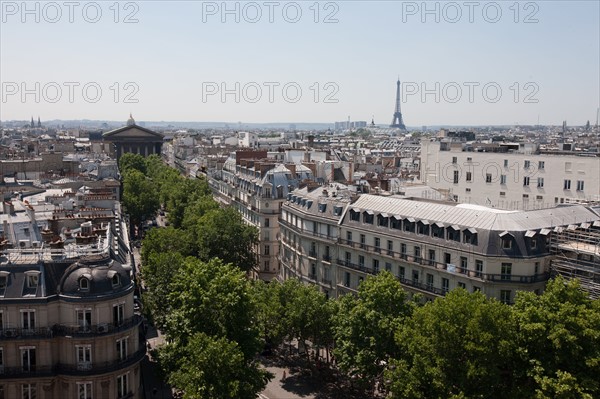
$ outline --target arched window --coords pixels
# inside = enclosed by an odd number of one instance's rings
[[[86,291],[90,289],[89,288],[90,283],[88,279],[84,277],[81,277],[79,281],[79,286],[82,291]]]

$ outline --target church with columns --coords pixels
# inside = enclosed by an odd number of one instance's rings
[[[131,114],[126,126],[110,131],[103,133],[102,137],[104,142],[111,144],[110,147],[111,156],[119,160],[122,155],[126,153],[130,153],[139,154],[143,156],[148,156],[154,154],[160,155],[162,150],[163,138],[163,134],[145,128],[136,124]]]

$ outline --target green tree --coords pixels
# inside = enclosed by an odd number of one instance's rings
[[[510,307],[493,299],[488,299],[481,293],[470,294],[462,289],[455,289],[443,298],[439,298],[415,309],[412,315],[397,331],[396,341],[400,348],[387,370],[386,375],[388,386],[394,397],[411,398],[520,398],[511,378],[511,373],[515,363],[514,355],[516,327],[512,319]]]
[[[143,156],[137,154],[129,153],[125,153],[120,157],[119,162],[119,168],[121,175],[125,175],[128,172],[132,170],[136,170],[140,172],[145,175],[146,173],[146,163]]]
[[[145,286],[147,290],[143,295],[145,311],[150,312],[155,326],[161,330],[165,328],[167,316],[170,314],[171,310],[169,303],[170,286],[174,276],[178,273],[183,264],[184,260],[183,256],[178,251],[169,251],[165,252],[152,252],[147,258],[142,267],[141,272]]]
[[[192,236],[188,231],[168,226],[170,227],[151,229],[145,236],[141,250],[141,260],[143,267],[151,267],[150,262],[150,256],[153,254],[178,253],[184,257],[193,255],[196,251]],[[152,274],[155,269],[150,269]]]
[[[538,398],[590,398],[600,396],[600,309],[597,301],[591,301],[581,289],[577,280],[567,282],[560,277],[549,282],[544,293],[540,295],[530,292],[518,292],[513,309],[518,328],[518,352],[523,363],[519,377],[524,378],[522,385],[529,387],[531,396],[535,393]]]
[[[236,342],[230,341],[223,337],[219,338],[210,336],[203,333],[196,333],[190,339],[186,346],[171,344],[162,347],[159,351],[159,357],[161,364],[170,370],[168,380],[171,385],[183,390],[185,399],[255,399],[264,388],[273,375],[260,367],[256,362],[247,360]]]
[[[192,258],[187,258],[169,286],[170,292],[168,301],[171,311],[167,318],[165,331],[170,338],[186,346],[187,339],[196,333],[201,332],[213,336],[224,337],[231,341],[237,342],[246,359],[252,359],[262,347],[256,315],[257,311],[250,282],[239,269],[218,259],[213,259],[207,262]]]
[[[240,214],[232,207],[210,210],[197,220],[196,231],[199,257],[205,261],[214,258],[220,258],[226,263],[230,263],[247,272],[256,266],[256,256],[253,251],[258,242],[258,230],[253,226],[244,223]]]
[[[339,310],[334,321],[334,331],[336,346],[334,351],[338,365],[342,370],[360,378],[365,387],[372,386],[375,380],[381,379],[386,364],[390,358],[399,356],[399,345],[395,340],[394,334],[406,317],[410,315],[412,306],[407,301],[406,295],[397,279],[388,272],[383,272],[375,276],[369,276],[359,287],[358,296],[346,295],[339,299]]]
[[[177,228],[181,227],[184,219],[186,209],[192,204],[200,198],[212,196],[207,184],[204,180],[196,179],[185,179],[181,181],[178,181],[174,186],[170,187],[170,192],[168,196],[164,195],[167,201],[167,209],[169,213],[169,220],[172,225]]]
[[[153,216],[159,208],[159,202],[155,186],[151,180],[147,179],[145,175],[136,169],[130,169],[123,175],[123,190],[122,201],[134,224],[138,225],[147,217]]]

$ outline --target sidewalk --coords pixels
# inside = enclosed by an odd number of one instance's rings
[[[164,339],[160,332],[152,326],[148,325],[148,330],[146,334],[147,343],[149,350],[145,359],[143,360],[141,365],[142,379],[144,386],[144,399],[173,399],[172,394],[171,387],[159,377],[159,372],[157,364],[152,359],[150,352],[150,350],[164,343]]]

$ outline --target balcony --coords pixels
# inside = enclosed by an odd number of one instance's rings
[[[49,328],[43,327],[41,328],[28,329],[20,328],[10,328],[0,329],[0,338],[5,339],[45,339],[52,338],[54,332]]]
[[[323,261],[331,263],[331,261],[332,259],[330,255],[323,255],[322,257]]]
[[[135,315],[132,317],[124,320],[122,324],[104,323],[98,324],[85,327],[81,326],[53,325],[52,331],[55,336],[68,336],[78,338],[82,338],[96,336],[113,334],[131,329],[141,323],[143,319],[140,315]]]
[[[309,250],[308,252],[308,256],[312,258],[317,258],[317,252],[314,250]]]
[[[331,279],[323,278],[322,277],[321,281],[323,284],[331,286],[332,285],[332,281]]]
[[[120,370],[131,366],[141,361],[146,356],[146,342],[141,342],[137,351],[129,355],[125,359],[99,363],[93,363],[89,366],[85,367],[75,364],[63,364],[59,363],[52,366],[32,366],[27,369],[20,367],[5,367],[0,370],[0,379],[15,378],[28,378],[49,377],[59,375],[84,376],[90,376],[108,373]]]

